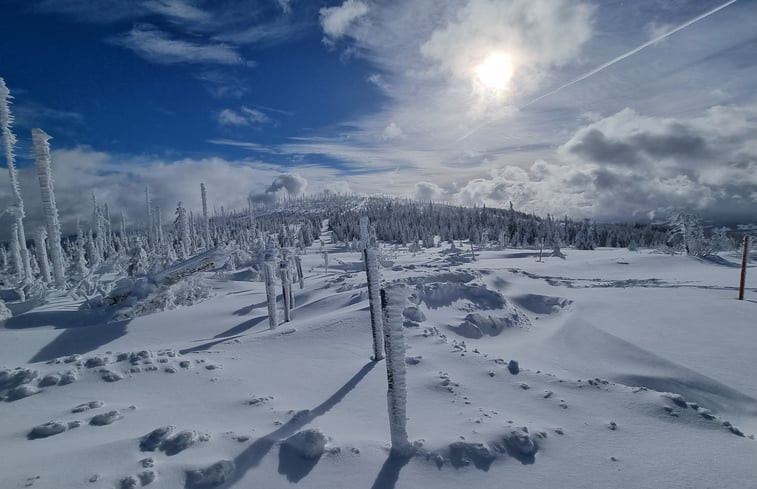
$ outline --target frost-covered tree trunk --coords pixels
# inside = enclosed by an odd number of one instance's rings
[[[378,361],[384,358],[384,343],[383,318],[381,306],[381,299],[380,282],[381,278],[378,260],[378,248],[373,246],[367,246],[363,251],[368,286],[370,315],[373,340],[373,360]]]
[[[295,259],[296,270],[300,289],[302,290],[304,287],[304,278],[302,266],[301,259],[297,254],[294,259]]]
[[[25,216],[24,205],[21,195],[15,163],[15,148],[16,138],[12,131],[12,126],[14,119],[9,107],[11,96],[3,78],[0,77],[0,136],[10,177],[9,181],[12,195],[12,206],[11,213],[15,221],[17,229],[17,238],[20,260],[20,268],[19,279],[24,282],[32,282],[32,276],[29,253],[26,244],[26,239],[23,222]]]
[[[287,260],[282,260],[280,264],[280,275],[282,286],[282,293],[284,308],[284,322],[289,322],[291,319],[291,310],[293,306],[292,302],[291,285],[291,280],[289,268]]]
[[[394,285],[381,290],[382,304],[384,312],[384,337],[386,352],[387,388],[387,401],[392,453],[401,456],[405,456],[411,453],[412,447],[408,440],[406,425],[406,404],[407,392],[406,383],[405,346],[402,315],[407,297],[407,291],[403,285]]]
[[[201,196],[202,200],[203,220],[203,228],[202,230],[206,248],[211,248],[210,239],[210,233],[209,220],[207,206],[207,194],[205,184],[201,182]]]
[[[328,266],[329,258],[328,253],[327,251],[323,251],[322,255],[324,260],[324,268],[326,275],[328,272]]]
[[[19,245],[18,226],[18,222],[15,221],[11,223],[10,257],[13,264],[16,277],[22,277],[24,272],[23,269],[23,263]]]
[[[47,243],[50,249],[50,259],[53,264],[53,277],[55,281],[55,286],[61,288],[66,285],[65,264],[63,260],[63,249],[61,245],[60,224],[58,217],[58,208],[55,202],[55,194],[53,174],[50,164],[50,136],[41,129],[32,129],[32,141],[34,145],[34,157],[37,167],[37,178],[39,182],[39,188],[42,195],[42,210],[45,216],[45,224],[47,228]]]
[[[265,286],[269,319],[269,329],[273,330],[277,327],[278,323],[276,304],[275,273],[275,254],[271,251],[267,251],[263,265]]]
[[[50,283],[51,277],[45,240],[47,234],[45,228],[38,228],[35,240],[35,247],[41,278],[46,283]]]

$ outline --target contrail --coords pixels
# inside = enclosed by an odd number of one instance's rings
[[[562,85],[557,88],[538,97],[525,104],[521,108],[526,107],[590,77],[619,62],[668,37],[706,18],[738,1],[736,0],[731,0],[699,16],[671,30],[605,63],[585,74],[569,82]]]

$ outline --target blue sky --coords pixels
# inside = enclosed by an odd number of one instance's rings
[[[682,207],[717,220],[753,220],[757,201],[757,44],[757,0],[691,0],[662,1],[470,0],[394,2],[359,0],[316,2],[301,0],[5,0],[0,18],[0,73],[13,93],[21,180],[31,222],[37,219],[38,201],[30,157],[29,129],[40,126],[53,136],[53,162],[62,214],[67,225],[90,213],[83,195],[91,192],[135,222],[142,218],[141,191],[148,184],[165,213],[171,213],[178,199],[199,208],[199,182],[205,181],[213,206],[243,207],[248,195],[261,196],[284,173],[292,193],[323,190],[390,193],[461,204],[514,205],[521,210],[618,220],[659,218]],[[507,60],[508,78],[496,87],[482,79],[480,67],[494,56]],[[7,202],[7,186],[0,182],[0,200]]]

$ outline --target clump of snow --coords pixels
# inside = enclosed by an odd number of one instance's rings
[[[146,435],[140,440],[139,447],[141,451],[155,451],[165,440],[175,428],[169,425],[157,428]]]
[[[117,410],[113,410],[108,412],[96,415],[91,419],[89,424],[95,426],[102,426],[109,425],[120,419],[124,418]]]
[[[49,437],[63,432],[67,430],[67,426],[64,422],[60,421],[51,421],[41,425],[36,426],[28,433],[27,438],[30,440]]]
[[[26,384],[19,386],[14,388],[8,391],[6,395],[6,401],[10,402],[25,398],[39,393],[42,391],[36,387]]]
[[[476,468],[487,471],[497,456],[483,443],[471,443],[459,441],[449,445],[449,459],[454,468],[459,468],[467,466],[472,463]]]
[[[477,313],[471,313],[467,315],[462,323],[457,326],[450,326],[450,328],[458,334],[467,338],[478,339],[485,335],[496,336],[508,328],[525,326],[530,324],[529,320],[517,310],[513,309],[499,317]]]
[[[86,411],[92,409],[96,409],[104,406],[104,402],[95,400],[97,401],[92,401],[75,406],[71,411],[73,413],[78,413]]]
[[[169,438],[165,438],[160,444],[159,449],[170,456],[175,455],[189,448],[198,442],[202,441],[206,441],[209,439],[209,435],[205,434],[201,434],[193,430],[184,430]]]
[[[307,429],[296,433],[282,442],[282,446],[290,449],[303,458],[309,460],[314,460],[319,458],[323,455],[327,441],[327,437],[318,429]]]
[[[119,373],[109,369],[102,369],[100,372],[102,380],[109,382],[116,382],[121,380],[125,377]]]
[[[202,469],[191,470],[186,472],[186,489],[207,489],[216,487],[222,484],[234,473],[235,467],[234,462],[227,460],[222,460]]]
[[[39,381],[38,386],[43,387],[54,386],[59,384],[61,380],[61,375],[52,373],[54,374],[47,374]]]
[[[507,454],[525,464],[534,462],[535,455],[539,448],[535,439],[529,433],[525,427],[510,432],[504,436],[497,442],[494,445],[497,450]]]

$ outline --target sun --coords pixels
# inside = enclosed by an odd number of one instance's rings
[[[506,89],[513,74],[513,66],[509,55],[498,53],[492,53],[481,63],[475,67],[475,73],[478,80],[485,88],[499,91]]]

